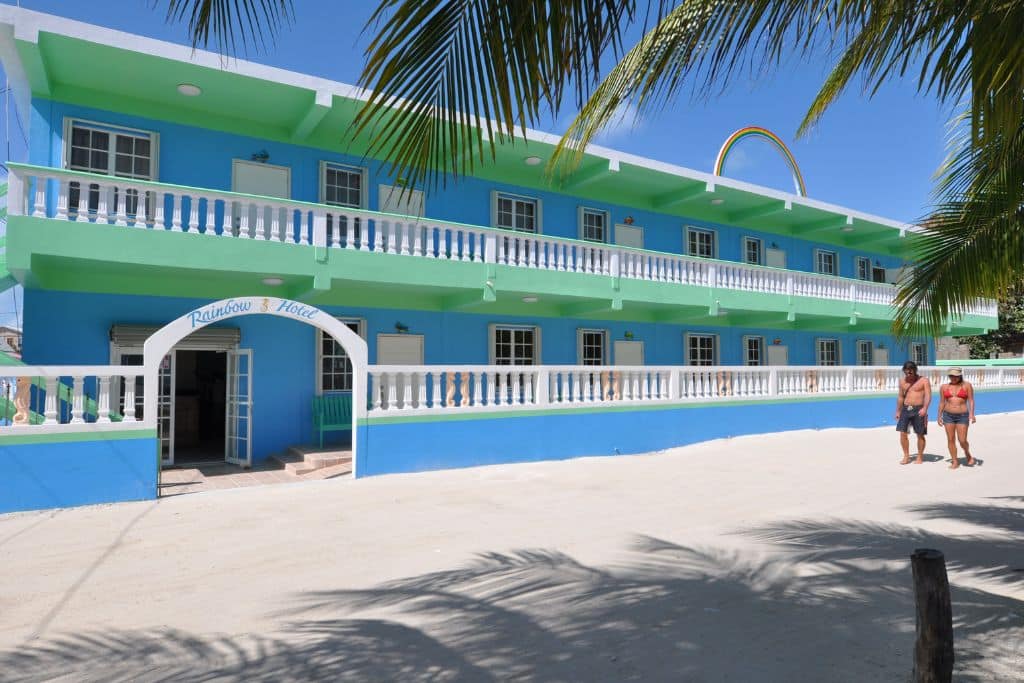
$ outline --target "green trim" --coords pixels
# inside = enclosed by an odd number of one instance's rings
[[[102,441],[114,441],[149,438],[156,439],[158,433],[153,429],[141,429],[79,432],[61,432],[41,434],[3,435],[3,428],[0,428],[0,445],[4,446],[51,443],[64,443]]]
[[[990,366],[997,366],[1024,367],[1024,358],[1003,358],[1001,359],[974,359],[952,360],[935,360],[935,366],[941,366],[945,367],[954,366],[967,367]]]
[[[753,400],[681,402],[635,405],[620,405],[568,408],[513,410],[501,410],[490,412],[449,413],[401,416],[372,416],[360,419],[363,424],[378,425],[409,423],[462,421],[565,415],[575,414],[641,412],[718,407],[730,407],[781,404],[795,404],[828,401],[842,401],[883,398],[891,396],[893,392],[873,392],[864,394],[772,399],[759,399]],[[1021,391],[1024,387],[1002,387],[998,388],[978,390],[986,394],[999,391]]]

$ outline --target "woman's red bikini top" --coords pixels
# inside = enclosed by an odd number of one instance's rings
[[[959,399],[964,399],[968,398],[968,394],[966,388],[961,386],[958,391],[956,395]],[[953,393],[950,385],[947,386],[943,393],[944,398],[948,399],[952,397]]]

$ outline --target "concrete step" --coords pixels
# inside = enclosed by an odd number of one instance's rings
[[[318,469],[301,476],[302,480],[318,480],[344,476],[352,474],[352,466],[350,462],[340,464]]]
[[[338,450],[324,451],[314,450],[308,447],[292,447],[286,453],[274,455],[273,458],[282,464],[285,471],[296,476],[304,475],[327,468],[344,467],[351,469],[352,456],[349,450],[342,451]]]

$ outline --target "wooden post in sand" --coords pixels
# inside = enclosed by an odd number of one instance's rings
[[[914,655],[913,683],[951,683],[954,659],[953,635],[951,601],[948,581],[943,552],[931,549],[917,549],[911,556],[916,608],[916,641]]]

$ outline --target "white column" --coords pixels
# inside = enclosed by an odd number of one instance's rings
[[[402,410],[408,410],[413,408],[412,401],[412,378],[415,373],[407,372],[401,373],[403,381],[403,387]]]
[[[423,408],[427,407],[427,389],[426,382],[427,372],[422,372],[415,373],[418,381],[417,402],[416,408]]]
[[[76,210],[75,221],[88,221],[88,199],[90,191],[87,183],[80,183],[80,188],[78,200],[78,205]]]
[[[223,216],[221,237],[233,237],[234,226],[232,213],[233,211],[233,202],[228,199],[223,200],[224,209]]]
[[[250,219],[250,205],[246,203],[240,203],[239,208],[239,232],[238,237],[242,239],[248,239],[251,237],[249,221]]]
[[[154,193],[154,229],[166,229],[164,201],[164,194],[159,192]],[[145,193],[140,193],[140,202],[145,197]]]
[[[35,197],[32,214],[33,217],[45,217],[46,213],[46,191],[48,182],[48,178],[41,176],[36,176]],[[58,179],[58,194],[57,213],[56,218],[63,220],[67,218],[67,207],[69,188],[70,182],[64,179]]]
[[[185,227],[185,231],[189,233],[197,233],[199,224],[198,214],[199,210],[199,197],[195,195],[191,195],[189,198],[189,211]]]
[[[98,204],[97,209],[96,222],[106,224],[109,218],[108,207],[109,201],[109,195],[111,188],[107,186],[101,186],[99,189]]]
[[[256,210],[255,233],[252,237],[258,241],[266,241],[266,236],[265,231],[266,227],[265,222],[266,207],[262,205],[256,204]]]

